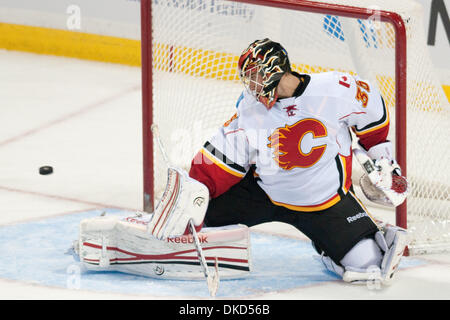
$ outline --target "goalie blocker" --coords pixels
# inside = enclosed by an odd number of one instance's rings
[[[94,271],[115,271],[158,278],[192,280],[204,280],[204,275],[200,267],[192,235],[187,235],[159,240],[147,232],[147,225],[152,218],[152,214],[139,215],[123,218],[115,216],[101,216],[84,220],[80,223],[79,238],[74,244],[74,251],[86,269]],[[240,278],[249,274],[251,268],[249,230],[245,225],[234,225],[225,227],[211,228],[203,228],[198,236],[202,246],[208,266],[213,266],[217,263],[218,268],[221,278],[226,279]]]
[[[148,232],[160,240],[189,233],[189,224],[191,220],[197,232],[201,229],[208,204],[209,198],[209,191],[205,185],[189,177],[188,173],[181,169],[170,167],[168,169],[168,175],[166,188],[156,208],[152,219],[148,224]]]

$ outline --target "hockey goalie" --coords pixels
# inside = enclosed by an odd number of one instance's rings
[[[279,44],[268,39],[254,41],[241,55],[238,63],[239,73],[245,89],[238,100],[236,114],[211,137],[193,159],[189,171],[170,167],[165,191],[154,213],[123,219],[100,217],[81,222],[77,250],[81,260],[89,268],[97,270],[114,270],[159,277],[198,279],[208,275],[208,266],[216,269],[222,278],[238,278],[247,275],[251,270],[250,247],[248,227],[267,222],[277,221],[291,224],[311,239],[325,267],[338,275],[346,282],[359,283],[376,280],[386,285],[391,283],[408,242],[407,231],[395,226],[379,227],[353,191],[351,177],[353,152],[350,130],[354,131],[359,139],[360,149],[353,151],[366,173],[361,182],[368,199],[391,206],[397,206],[405,200],[408,192],[408,184],[393,156],[391,143],[386,139],[389,126],[389,115],[379,91],[369,82],[345,73],[300,74],[292,71],[286,50]]]

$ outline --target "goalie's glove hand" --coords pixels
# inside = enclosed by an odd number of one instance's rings
[[[382,190],[391,190],[398,194],[404,194],[405,198],[408,191],[408,183],[406,177],[401,175],[401,170],[399,166],[395,160],[390,160],[383,158],[384,159],[374,161],[374,165],[377,169],[376,172],[377,174],[371,175],[371,180],[374,185]]]
[[[209,192],[207,187],[203,184],[189,177],[188,173],[184,170],[176,168],[168,168],[168,174],[167,185],[162,197],[156,208],[152,218],[147,227],[147,231],[158,239],[165,239],[180,236],[189,232],[189,222],[192,218],[197,231],[201,229],[209,200]]]
[[[392,147],[390,142],[387,142],[377,145],[366,151],[359,149],[354,150],[355,157],[361,165],[365,173],[360,180],[360,185],[363,192],[368,199],[374,202],[390,206],[398,206],[405,200],[409,190],[407,179],[401,175],[401,171],[400,167],[392,157]]]

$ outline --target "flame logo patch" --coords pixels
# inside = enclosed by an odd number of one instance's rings
[[[278,165],[280,167],[285,170],[290,170],[294,168],[307,168],[312,166],[320,160],[326,149],[327,145],[325,144],[314,146],[311,149],[308,153],[304,153],[301,149],[301,142],[306,134],[311,133],[314,139],[328,136],[325,125],[316,119],[303,119],[291,125],[278,128],[268,137],[269,142],[268,147],[273,149],[273,158]]]

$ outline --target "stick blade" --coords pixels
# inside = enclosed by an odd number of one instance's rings
[[[218,270],[218,260],[216,256],[214,270],[214,275],[208,274],[207,279],[207,283],[209,292],[211,296],[211,297],[215,297],[218,289],[220,280]]]

